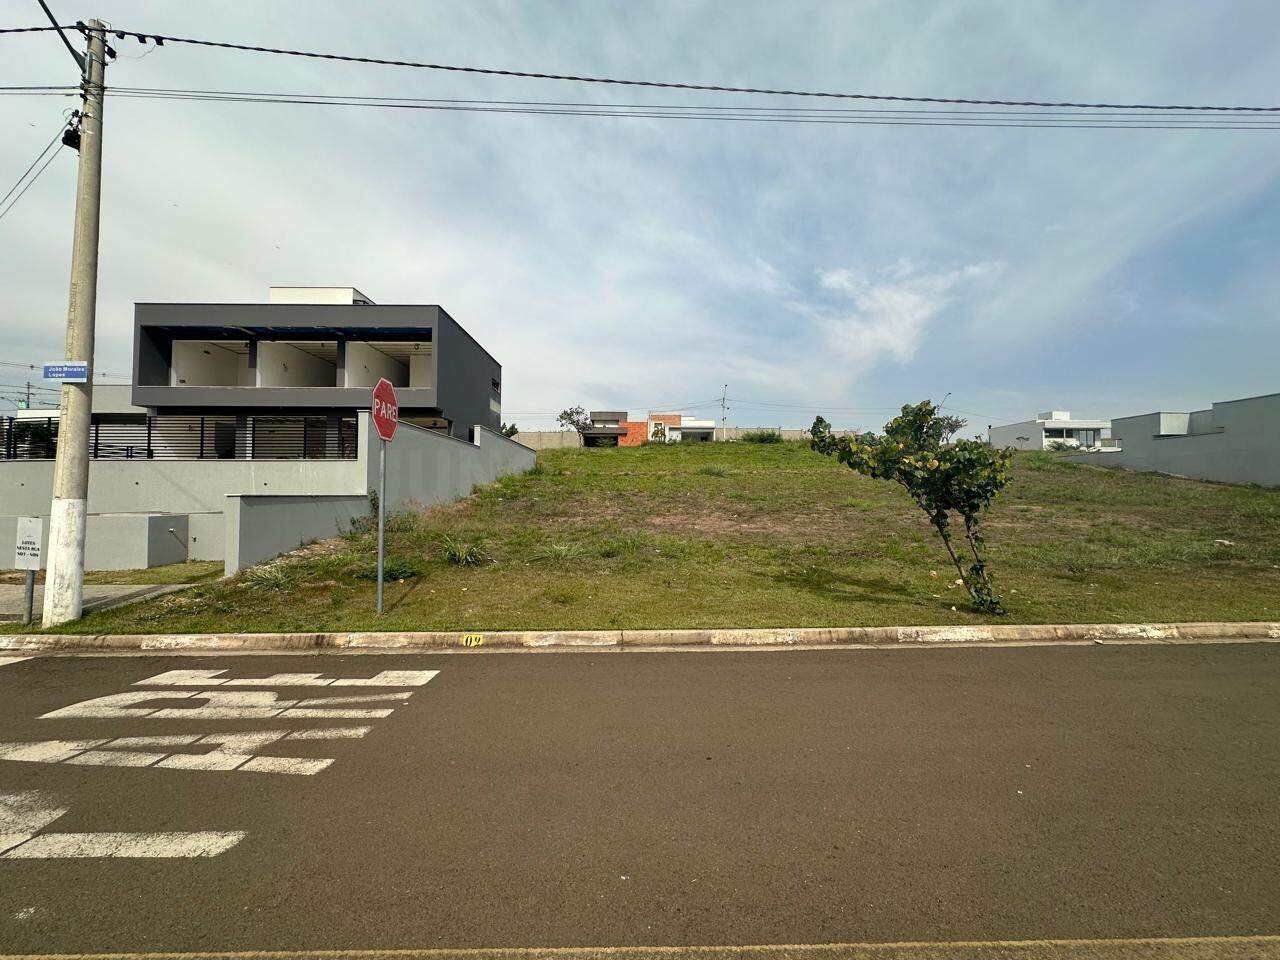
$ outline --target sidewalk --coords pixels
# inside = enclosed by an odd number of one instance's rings
[[[86,584],[84,588],[84,611],[104,609],[147,597],[185,588],[184,584],[153,585],[125,584]],[[21,619],[26,587],[22,584],[0,583],[0,622],[15,622]],[[44,586],[38,583],[34,589],[33,618],[38,622],[42,610]]]

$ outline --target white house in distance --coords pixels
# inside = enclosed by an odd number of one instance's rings
[[[1054,410],[1039,414],[1036,419],[1000,426],[989,427],[989,444],[997,448],[1011,448],[1021,450],[1042,450],[1057,442],[1083,449],[1095,449],[1103,447],[1103,440],[1111,437],[1111,421],[1099,419],[1073,419],[1069,411]]]

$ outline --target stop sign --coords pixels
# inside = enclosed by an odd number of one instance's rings
[[[374,426],[380,438],[385,441],[391,441],[398,426],[398,403],[394,387],[387,379],[383,378],[373,387],[371,412]]]

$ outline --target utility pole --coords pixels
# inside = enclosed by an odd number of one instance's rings
[[[726,404],[727,398],[727,384],[725,384],[720,403],[721,407],[721,441],[727,441],[727,408]]]
[[[81,617],[83,606],[84,555],[89,471],[89,447],[97,281],[106,40],[104,23],[92,19],[87,26],[88,41],[82,81],[83,99],[80,121],[80,146],[65,356],[67,360],[87,361],[89,374],[84,383],[61,383],[59,427],[50,518],[49,549],[43,607],[43,626],[50,627]]]

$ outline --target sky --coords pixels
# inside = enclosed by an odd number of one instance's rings
[[[718,419],[745,426],[806,426],[818,412],[838,426],[877,429],[900,405],[930,397],[970,420],[970,434],[1054,408],[1089,417],[1122,416],[1280,391],[1280,131],[1145,131],[792,124],[546,116],[108,98],[105,123],[96,369],[128,376],[135,301],[264,302],[270,284],[354,285],[378,303],[440,303],[504,365],[504,420],[545,430],[562,408],[675,409]],[[656,0],[199,3],[51,0],[61,21],[98,17],[119,28],[285,48],[519,70],[741,86],[970,98],[1280,105],[1280,7],[1271,0],[1112,2],[854,0],[810,2]],[[183,46],[145,47],[124,39],[107,85],[475,99],[791,106],[788,98],[622,88],[339,63]],[[65,149],[0,224],[0,358],[36,363],[62,356],[77,163]],[[6,190],[56,132],[70,99],[0,96],[0,189]],[[0,37],[0,85],[75,83],[75,66],[54,34]],[[3,0],[0,27],[45,23],[35,0]],[[24,372],[0,366],[0,397],[13,396]]]

